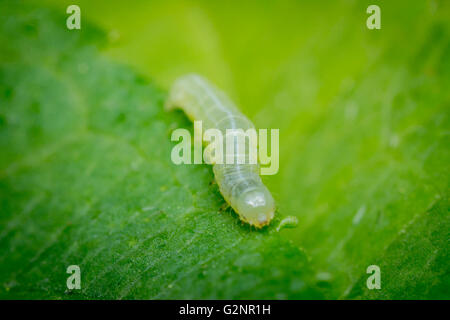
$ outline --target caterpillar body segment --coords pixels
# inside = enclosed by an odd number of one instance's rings
[[[239,154],[237,150],[245,150],[245,164],[237,161],[220,163],[213,163],[213,170],[217,184],[224,198],[236,212],[242,220],[258,228],[268,225],[274,216],[275,206],[273,198],[266,186],[262,183],[259,173],[259,164],[249,162],[249,150],[248,145],[241,146],[237,143],[243,143],[236,140],[233,146],[235,152],[231,155],[236,158]],[[192,121],[202,120],[203,130],[214,129],[220,130],[224,138],[224,158],[227,158],[225,144],[227,129],[241,129],[245,131],[254,127],[250,120],[245,117],[227,96],[201,76],[193,74],[189,74],[176,80],[171,89],[166,105],[167,110],[178,108],[182,109]]]

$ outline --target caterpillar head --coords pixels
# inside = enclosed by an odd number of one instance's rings
[[[268,225],[274,216],[275,206],[273,198],[268,190],[264,187],[265,188],[260,188],[251,190],[247,192],[242,193],[238,198],[236,205],[236,210],[239,215],[246,221],[250,224],[258,228]]]

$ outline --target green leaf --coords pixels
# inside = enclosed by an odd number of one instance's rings
[[[65,10],[70,1],[53,1],[58,14],[42,8],[6,5],[0,7],[0,203],[0,298],[252,298],[449,299],[448,231],[450,226],[448,197],[450,169],[449,129],[450,79],[450,12],[448,2],[404,1],[381,1],[382,30],[370,31],[365,28],[367,2],[293,2],[288,5],[271,2],[166,1],[162,2],[81,1],[82,30],[69,32],[65,27]],[[174,166],[170,160],[170,132],[177,127],[192,128],[182,113],[164,113],[165,91],[146,79],[150,78],[166,88],[179,74],[193,71],[201,73],[224,88],[259,128],[280,128],[280,173],[264,179],[276,199],[279,215],[295,215],[299,221],[298,228],[276,232],[277,221],[268,230],[255,231],[240,223],[233,211],[220,209],[224,203],[208,166]],[[82,291],[66,290],[66,267],[76,263],[82,268]],[[381,290],[368,290],[366,267],[375,264],[381,268]],[[89,24],[89,19],[102,26],[102,31]]]
[[[425,297],[431,299],[443,299],[449,296],[448,285],[450,283],[449,274],[443,266],[447,265],[449,260],[449,251],[441,248],[447,248],[447,240],[442,235],[448,233],[450,225],[448,219],[448,200],[442,200],[437,203],[424,214],[416,216],[405,229],[400,230],[398,236],[389,246],[381,257],[376,261],[382,271],[382,278],[386,279],[382,286],[390,289],[380,291],[368,290],[365,286],[365,277],[359,281],[349,294],[348,298],[369,299],[421,299]]]
[[[219,209],[225,203],[213,181],[211,166],[174,166],[170,160],[170,133],[173,128],[191,126],[182,114],[163,112],[165,93],[128,68],[111,62],[99,55],[96,45],[101,39],[101,32],[85,23],[81,32],[66,30],[63,16],[41,9],[10,5],[1,7],[1,41],[4,45],[0,73],[1,124],[0,223],[0,298],[49,298],[56,299],[79,298],[307,298],[320,297],[305,252],[280,236],[273,227],[260,233],[241,223],[233,212]],[[66,267],[79,264],[82,275],[81,290],[68,291],[66,285]]]

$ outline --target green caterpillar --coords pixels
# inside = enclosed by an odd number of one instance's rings
[[[227,129],[254,129],[253,123],[245,117],[225,94],[199,75],[191,74],[180,77],[176,80],[171,89],[166,105],[167,110],[178,108],[182,109],[192,121],[202,121],[204,129],[219,129],[225,137]],[[259,228],[269,224],[274,217],[275,207],[274,199],[266,186],[262,183],[259,173],[259,164],[247,161],[241,164],[235,160],[232,164],[227,163],[213,163],[213,170],[217,184],[224,198],[239,216],[241,220]],[[249,149],[239,145],[234,145],[235,150],[245,150],[244,159],[250,159]],[[235,151],[233,157],[240,156]],[[236,140],[236,144],[241,143]],[[228,154],[224,154],[226,159]]]

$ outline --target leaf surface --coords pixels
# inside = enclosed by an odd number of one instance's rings
[[[395,299],[449,298],[448,230],[450,225],[448,200],[449,176],[450,33],[447,3],[399,1],[382,3],[382,30],[372,32],[364,28],[366,3],[328,2],[326,7],[307,2],[287,6],[264,3],[240,5],[240,13],[214,2],[141,3],[124,7],[122,3],[82,1],[83,23],[82,31],[68,31],[65,27],[65,1],[58,1],[59,13],[38,7],[3,5],[0,11],[0,86],[0,297],[43,298],[334,298]],[[166,93],[148,78],[166,87],[181,72],[199,71],[224,88],[260,128],[280,128],[280,171],[276,176],[263,178],[276,198],[280,216],[293,214],[300,220],[297,229],[275,231],[279,219],[269,228],[257,233],[241,223],[234,213],[225,209],[209,166],[175,166],[170,161],[172,129],[192,126],[180,112],[165,113],[162,109]],[[66,290],[66,267],[77,263],[82,269],[82,291]],[[374,263],[381,267],[382,290],[368,290],[366,268]],[[101,24],[102,30],[89,24],[90,18]]]

